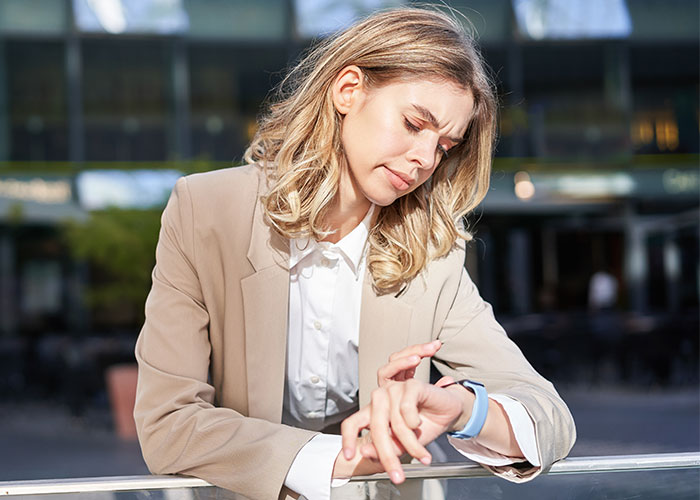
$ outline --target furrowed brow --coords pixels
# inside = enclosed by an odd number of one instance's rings
[[[420,114],[423,119],[430,123],[433,127],[437,129],[441,129],[442,127],[434,115],[426,107],[416,104],[412,104],[412,106],[416,112]],[[444,137],[456,145],[457,144],[463,141],[463,138],[459,137]]]

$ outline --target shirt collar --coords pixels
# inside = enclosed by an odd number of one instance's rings
[[[362,221],[348,234],[335,244],[327,242],[318,242],[312,239],[306,238],[295,238],[290,241],[290,254],[289,263],[290,269],[292,268],[308,255],[312,253],[316,250],[322,251],[328,249],[336,249],[341,253],[351,266],[356,275],[364,254],[365,246],[369,234],[371,218],[375,208],[373,203]]]

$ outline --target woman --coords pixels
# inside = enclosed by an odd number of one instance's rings
[[[572,416],[551,385],[536,373],[502,331],[463,268],[466,232],[459,221],[483,199],[488,187],[495,126],[496,102],[479,53],[457,22],[442,13],[418,9],[401,9],[376,14],[314,48],[283,82],[246,155],[248,166],[180,178],[163,215],[152,289],[146,304],[146,320],[136,347],[139,379],[135,416],[145,460],[153,473],[186,473],[254,498],[274,498],[290,489],[312,499],[329,497],[332,479],[386,470],[397,485],[405,479],[398,458],[405,452],[427,464],[431,458],[425,446],[443,432],[453,432],[450,442],[464,454],[512,481],[528,480],[568,453],[575,438]],[[429,358],[445,377],[434,385],[428,384]],[[451,383],[462,378],[478,382]]]

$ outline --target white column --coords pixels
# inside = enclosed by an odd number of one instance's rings
[[[666,284],[666,289],[667,307],[669,312],[675,312],[679,310],[680,302],[680,294],[679,286],[681,267],[681,257],[679,248],[673,231],[665,235],[663,252],[664,268],[664,273]]]
[[[644,312],[647,307],[648,296],[647,291],[648,261],[646,238],[647,235],[632,207],[628,206],[625,215],[625,280],[627,288],[628,300],[629,308],[636,312]]]

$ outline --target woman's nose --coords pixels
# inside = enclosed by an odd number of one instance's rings
[[[420,168],[427,169],[431,169],[436,162],[437,150],[437,140],[429,135],[418,139],[413,143],[413,146],[409,152],[409,160],[414,163],[417,163]]]

